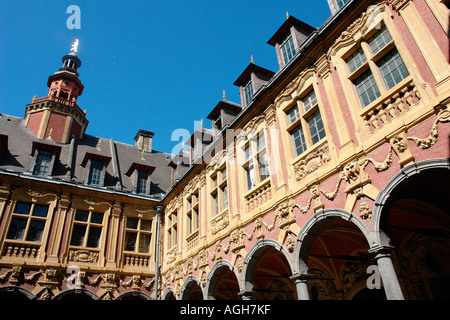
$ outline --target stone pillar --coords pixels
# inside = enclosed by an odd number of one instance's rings
[[[405,300],[393,265],[391,258],[391,252],[394,247],[380,246],[369,250],[369,253],[371,253],[375,256],[385,291],[388,300]]]
[[[117,268],[117,249],[119,238],[118,236],[121,231],[119,229],[120,221],[122,214],[122,205],[119,203],[113,205],[112,212],[112,221],[111,226],[112,230],[111,233],[113,236],[111,237],[109,251],[107,254],[107,267]]]
[[[309,275],[303,274],[299,275],[295,275],[290,278],[293,279],[295,283],[297,292],[298,300],[310,300],[307,286],[307,282],[309,278]]]
[[[241,295],[241,299],[244,300],[252,300],[253,291],[242,291],[244,292],[240,292],[239,295]]]

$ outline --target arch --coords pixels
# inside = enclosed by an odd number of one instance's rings
[[[6,286],[0,288],[0,296],[1,296],[0,300],[35,300],[37,299],[35,295],[29,291],[21,287],[13,286]]]
[[[79,288],[81,289],[70,289],[62,292],[57,295],[52,299],[54,300],[99,300],[100,298],[93,292],[84,288]]]
[[[290,279],[293,270],[292,265],[292,259],[287,249],[275,240],[267,239],[262,239],[255,244],[246,256],[244,260],[243,269],[241,275],[241,293],[244,297],[249,293],[254,293],[255,289],[258,291],[264,291],[263,288],[256,288],[254,281],[255,273],[259,266],[266,258],[271,260],[275,258],[273,261],[279,263],[276,267],[265,270],[267,274],[259,275],[258,276],[272,281],[265,283],[270,287],[264,288],[270,291],[272,287],[283,288],[279,290],[273,290],[273,292],[278,291],[288,292],[286,287],[291,285],[293,294],[296,295],[294,282]],[[279,297],[260,297],[259,299],[279,299]],[[284,271],[289,274],[278,274],[280,270]],[[264,259],[261,262],[261,257]]]
[[[176,293],[174,289],[170,287],[168,288],[167,288],[163,296],[162,295],[162,300],[177,300]]]
[[[204,296],[201,283],[197,277],[193,276],[189,276],[184,283],[181,289],[180,300],[203,300]]]
[[[373,246],[389,246],[389,239],[382,229],[382,220],[384,219],[383,210],[389,202],[393,200],[392,194],[395,189],[413,177],[422,173],[425,171],[430,172],[437,170],[450,170],[450,159],[446,158],[442,158],[440,159],[436,159],[426,160],[408,165],[399,172],[393,177],[389,181],[380,192],[375,201],[372,213],[371,224],[371,229],[372,237],[374,242]]]
[[[294,268],[293,273],[298,275],[307,274],[308,267],[307,267],[306,263],[309,251],[312,245],[315,232],[324,222],[337,217],[349,222],[352,222],[362,233],[367,240],[369,245],[372,241],[371,241],[369,229],[367,227],[359,217],[354,214],[343,209],[334,208],[317,211],[312,217],[310,217],[297,236],[297,241],[295,245],[293,257],[294,257],[293,266]]]
[[[228,269],[236,278],[239,288],[238,290],[239,292],[243,290],[238,272],[230,262],[225,260],[219,260],[214,266],[209,273],[206,284],[205,292],[207,300],[215,300],[214,292],[218,283],[219,277],[221,273],[224,269]]]
[[[115,300],[153,300],[149,295],[140,291],[128,291],[118,296]]]

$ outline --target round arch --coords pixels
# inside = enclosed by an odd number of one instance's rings
[[[26,289],[20,287],[14,286],[6,286],[0,288],[0,292],[1,300],[35,300],[37,299],[35,295]]]
[[[153,300],[149,295],[140,291],[129,291],[120,295],[116,298],[113,300]]]
[[[170,287],[168,288],[167,288],[163,296],[162,295],[162,300],[177,300],[176,293],[174,289]]]
[[[255,244],[245,257],[241,277],[241,292],[244,300],[249,292],[253,294],[255,288],[255,284],[253,278],[260,262],[260,258],[264,256],[269,252],[270,256],[274,257],[274,253],[278,257],[276,261],[282,264],[282,269],[290,275],[284,274],[274,275],[267,274],[262,276],[270,279],[270,277],[275,277],[271,284],[274,288],[268,290],[270,291],[279,292],[287,290],[285,281],[291,282],[290,276],[292,275],[293,270],[292,263],[292,259],[287,249],[277,241],[269,239],[261,239]],[[294,283],[292,282],[293,289],[292,292],[293,296],[296,296]],[[279,272],[274,268],[270,268],[277,273]],[[276,297],[276,299],[283,299],[285,298]],[[260,298],[263,299],[273,299],[271,298]],[[262,288],[258,288],[258,290],[262,290]]]
[[[375,201],[372,213],[371,224],[371,230],[374,246],[390,246],[390,240],[382,229],[383,219],[385,218],[383,209],[386,207],[389,202],[393,200],[392,192],[401,185],[415,176],[425,172],[430,172],[442,170],[450,170],[450,159],[446,158],[442,159],[436,159],[426,160],[408,165],[395,175],[384,187],[380,192]]]
[[[226,270],[235,276],[239,288],[238,290],[239,292],[243,290],[240,279],[239,275],[233,265],[229,261],[225,260],[219,260],[213,267],[209,273],[207,279],[205,291],[207,300],[215,300],[214,293],[215,289],[218,284],[219,277],[222,271]]]
[[[180,298],[180,300],[204,300],[204,296],[201,283],[197,277],[193,276],[189,276],[184,283],[181,289]]]
[[[360,218],[354,214],[343,209],[334,208],[317,211],[312,217],[310,217],[297,236],[297,240],[294,249],[293,273],[300,275],[307,274],[308,267],[307,267],[306,263],[309,251],[313,243],[314,234],[323,223],[329,220],[337,217],[349,222],[352,222],[361,232],[366,239],[369,245],[374,242],[371,239],[370,231]]]
[[[66,290],[60,293],[53,298],[53,300],[99,300],[100,298],[93,292],[89,290],[84,288],[79,288],[81,289],[72,289]]]

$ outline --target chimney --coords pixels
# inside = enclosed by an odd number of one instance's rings
[[[135,141],[135,145],[140,151],[151,152],[152,150],[152,141],[154,134],[155,133],[144,130],[140,129],[137,133],[134,139]]]

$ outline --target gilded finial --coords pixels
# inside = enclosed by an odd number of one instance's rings
[[[144,160],[144,149],[142,149],[141,154],[141,160]]]
[[[286,13],[286,19],[289,19],[289,14],[287,10]]]
[[[51,128],[49,132],[48,139],[52,139],[52,132],[53,128]]]
[[[77,38],[74,43],[72,45],[71,49],[72,53],[77,53],[79,41]]]
[[[99,150],[101,149],[101,138],[99,138],[96,146],[96,149]]]
[[[201,129],[205,128],[204,127],[203,119],[201,119]]]
[[[223,89],[223,99],[225,102],[226,98],[225,89],[224,91]]]
[[[252,54],[251,57],[251,63],[254,64],[254,59]]]

